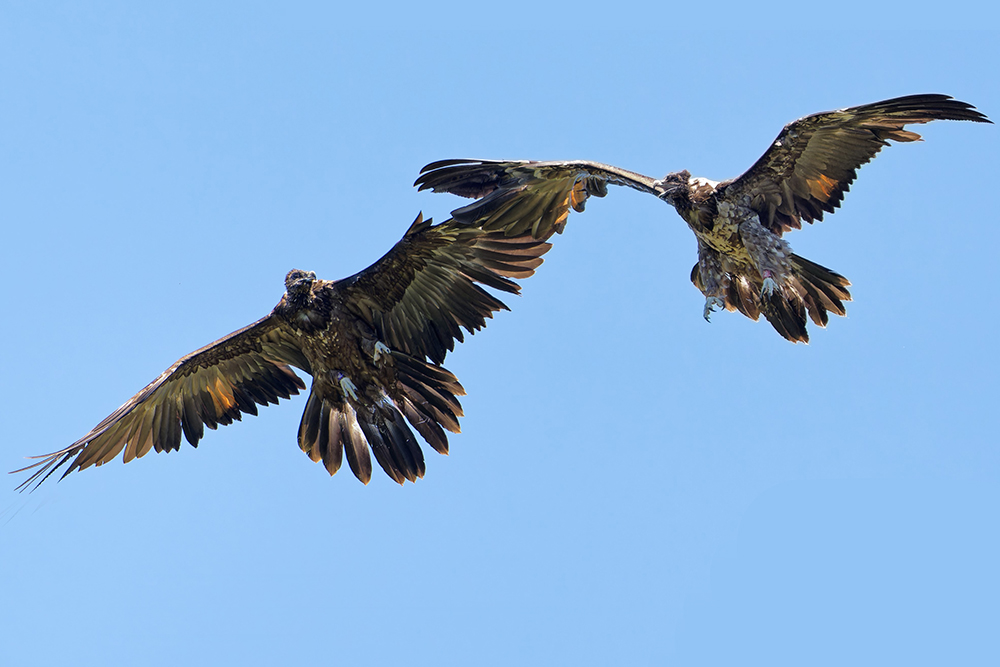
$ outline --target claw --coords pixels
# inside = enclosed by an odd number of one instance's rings
[[[724,300],[719,297],[712,296],[706,298],[703,314],[705,320],[710,322],[710,316],[712,312],[715,312],[716,308],[722,309],[725,305]]]
[[[375,363],[379,363],[385,356],[387,360],[391,358],[391,354],[390,350],[386,345],[379,341],[375,342],[373,357]]]
[[[357,389],[353,382],[345,374],[338,372],[335,375],[339,383],[342,392],[356,401],[358,400]]]
[[[760,298],[765,299],[769,299],[776,289],[778,289],[778,283],[774,282],[774,278],[771,277],[771,271],[764,271],[764,284],[760,289]]]

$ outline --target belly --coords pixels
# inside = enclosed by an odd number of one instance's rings
[[[752,213],[723,200],[718,202],[713,210],[706,207],[700,210],[696,209],[692,211],[697,219],[688,220],[689,225],[701,242],[717,252],[724,257],[738,264],[750,263],[750,258],[740,233],[740,223],[745,220],[746,213]],[[711,225],[701,224],[706,216],[711,216]]]
[[[738,222],[730,217],[722,216],[716,216],[711,229],[695,230],[695,234],[704,244],[723,255],[741,261],[750,259],[740,235]]]
[[[325,396],[332,392],[332,397],[338,397],[341,392],[337,374],[342,373],[354,384],[359,395],[371,401],[377,400],[383,389],[395,386],[395,370],[391,363],[376,363],[373,358],[374,340],[366,347],[363,334],[356,329],[349,315],[332,322],[330,326],[310,339],[306,352],[314,371],[318,391]]]

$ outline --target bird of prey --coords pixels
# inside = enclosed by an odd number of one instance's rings
[[[18,489],[41,482],[67,462],[64,474],[113,461],[121,452],[125,463],[146,454],[180,449],[181,433],[195,447],[205,431],[240,420],[242,412],[257,415],[257,404],[276,403],[306,387],[290,366],[311,374],[313,381],[298,432],[298,445],[314,461],[322,461],[331,476],[340,468],[344,455],[356,478],[367,484],[372,471],[369,446],[383,470],[398,484],[424,476],[424,457],[410,426],[438,452],[448,453],[447,431],[457,433],[462,409],[457,398],[465,393],[457,378],[440,364],[466,329],[471,334],[485,326],[485,319],[506,306],[476,283],[508,293],[519,293],[519,285],[511,279],[531,277],[551,245],[531,236],[491,232],[453,220],[437,225],[419,215],[402,239],[379,261],[353,276],[339,281],[318,280],[313,272],[292,269],[286,276],[284,295],[269,315],[182,358],[81,438],[64,449],[38,457],[39,462],[15,472],[36,469]]]
[[[740,177],[720,182],[693,176],[685,170],[656,179],[609,165],[586,161],[512,161],[451,159],[426,165],[415,183],[420,188],[478,199],[451,214],[458,220],[475,220],[486,229],[544,239],[564,229],[570,208],[582,212],[588,196],[605,197],[608,184],[627,186],[654,195],[673,206],[694,232],[698,245],[698,259],[690,278],[706,299],[703,313],[706,320],[716,308],[739,311],[756,321],[761,313],[783,337],[794,342],[808,342],[806,313],[819,327],[828,324],[828,312],[844,315],[850,282],[844,276],[794,254],[782,234],[834,212],[856,177],[856,169],[870,161],[889,141],[912,142],[921,138],[904,127],[940,119],[992,122],[970,105],[944,95],[927,94],[902,97],[808,116],[787,124],[763,156]]]

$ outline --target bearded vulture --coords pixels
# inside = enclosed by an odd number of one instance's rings
[[[516,236],[526,234],[543,240],[564,229],[570,208],[582,212],[588,196],[605,197],[608,184],[624,185],[656,196],[675,208],[697,237],[698,261],[691,272],[691,280],[706,298],[703,314],[706,320],[717,307],[737,310],[756,321],[762,312],[779,334],[793,342],[808,342],[806,313],[819,327],[828,324],[828,311],[844,316],[850,282],[844,276],[794,254],[782,233],[823,218],[824,212],[833,213],[856,177],[856,169],[870,161],[889,141],[912,142],[921,138],[903,127],[942,119],[992,122],[970,105],[941,94],[927,94],[902,97],[805,117],[787,125],[765,153],[743,176],[720,182],[693,176],[685,170],[656,179],[602,163],[583,161],[510,161],[455,159],[435,162],[425,166],[415,184],[421,189],[452,193],[478,200],[453,212],[453,217]]]
[[[310,374],[313,380],[298,432],[298,446],[315,462],[321,461],[332,476],[345,458],[356,478],[367,484],[373,471],[368,447],[383,470],[398,484],[424,476],[424,457],[410,426],[440,454],[449,451],[445,430],[457,434],[462,410],[457,397],[465,393],[458,379],[440,364],[466,329],[471,334],[485,326],[485,319],[507,306],[475,283],[509,293],[519,294],[519,285],[510,279],[531,277],[551,245],[529,235],[489,231],[452,220],[436,225],[419,215],[402,239],[379,261],[353,276],[339,281],[318,280],[312,271],[293,270],[285,277],[285,294],[269,315],[182,358],[75,443],[59,451],[36,457],[40,461],[15,472],[34,471],[18,488],[36,486],[68,462],[63,477],[73,471],[107,463],[123,453],[124,462],[155,452],[179,450],[182,435],[195,447],[205,431],[240,420],[242,413],[257,415],[257,406],[285,400],[306,387],[291,366]]]

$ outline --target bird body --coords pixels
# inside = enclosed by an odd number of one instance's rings
[[[991,122],[970,105],[943,95],[916,95],[808,116],[787,125],[761,158],[741,176],[721,183],[681,171],[656,179],[610,165],[587,161],[446,160],[426,165],[416,183],[419,187],[474,198],[475,202],[453,211],[453,219],[437,225],[419,215],[401,240],[372,266],[342,281],[318,280],[313,272],[292,269],[285,278],[285,294],[269,315],[184,357],[74,443],[18,471],[34,470],[20,488],[39,484],[65,465],[64,475],[121,457],[126,463],[147,453],[179,450],[182,437],[195,447],[208,429],[230,423],[306,388],[293,367],[314,378],[298,430],[298,446],[333,475],[346,457],[353,474],[367,484],[372,472],[369,448],[384,471],[398,483],[424,476],[424,460],[414,430],[438,452],[448,453],[447,432],[458,433],[463,387],[442,364],[448,352],[506,306],[482,287],[518,294],[516,279],[530,277],[550,247],[547,239],[564,230],[570,210],[582,212],[589,197],[605,197],[609,184],[627,186],[651,194],[673,206],[696,236],[698,257],[690,278],[705,297],[704,317],[720,306],[757,319],[762,313],[782,336],[793,342],[807,341],[806,316],[824,327],[830,312],[843,316],[849,280],[793,253],[783,234],[836,210],[860,168],[892,141],[911,142],[921,138],[903,127],[943,119]]]
[[[291,368],[309,373],[314,378],[297,434],[300,448],[334,475],[345,457],[354,475],[367,484],[373,472],[368,448],[389,477],[400,484],[424,476],[425,464],[414,430],[438,452],[448,453],[447,431],[457,433],[462,410],[458,397],[465,393],[457,378],[440,364],[456,342],[485,326],[486,318],[507,307],[480,285],[515,294],[521,289],[513,279],[532,276],[551,244],[530,236],[491,232],[453,219],[437,225],[419,216],[400,241],[379,261],[355,275],[339,281],[318,280],[313,272],[292,269],[285,278],[285,293],[269,315],[184,357],[81,438],[64,449],[34,458],[41,460],[16,472],[34,469],[19,489],[38,484],[67,463],[64,474],[109,462],[121,454],[125,463],[149,453],[178,450],[183,437],[195,447],[204,435],[204,428],[214,429],[257,412],[257,406],[276,403],[307,387]]]
[[[438,452],[448,453],[447,439],[440,427],[458,433],[458,417],[463,414],[457,397],[465,392],[454,376],[442,367],[434,367],[421,360],[389,348],[379,339],[377,331],[351,310],[347,293],[338,287],[338,281],[316,280],[314,273],[292,270],[286,280],[286,294],[274,309],[273,316],[281,320],[303,353],[314,379],[299,430],[299,446],[315,461],[323,461],[332,475],[339,468],[345,451],[351,471],[366,484],[372,474],[366,448],[370,446],[381,466],[395,482],[414,481],[426,472],[422,453],[405,420],[404,412],[413,417],[414,425]],[[436,414],[428,414],[428,403],[412,398],[412,394],[430,393],[441,398]]]
[[[659,197],[674,206],[697,238],[698,260],[692,271],[692,281],[706,298],[703,315],[707,321],[716,308],[739,310],[755,320],[761,312],[783,336],[795,342],[809,340],[804,324],[807,312],[816,324],[824,327],[828,321],[827,312],[845,315],[843,301],[850,300],[847,278],[810,262],[811,273],[797,270],[806,261],[794,255],[788,242],[763,226],[749,194],[730,196],[720,184],[682,171],[670,174],[656,183]]]
[[[706,320],[717,306],[739,311],[756,321],[762,313],[782,336],[793,342],[808,342],[807,316],[820,326],[826,326],[829,312],[845,315],[843,303],[851,298],[846,277],[794,254],[782,234],[834,212],[856,177],[856,170],[891,142],[917,142],[921,137],[903,127],[943,119],[991,122],[970,105],[944,95],[930,94],[902,97],[805,117],[786,125],[767,151],[742,176],[722,182],[693,176],[685,170],[657,179],[606,164],[591,161],[443,160],[425,166],[415,184],[420,188],[478,199],[452,213],[457,220],[475,220],[486,229],[503,229],[512,234],[529,234],[542,239],[564,230],[570,208],[581,213],[589,196],[605,197],[608,184],[627,186],[654,195],[673,206],[697,237],[698,257],[690,278],[706,298],[704,313]]]

